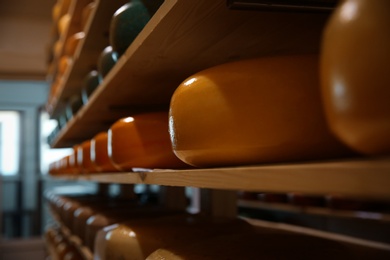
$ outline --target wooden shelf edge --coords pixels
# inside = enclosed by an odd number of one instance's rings
[[[297,206],[285,203],[270,203],[258,201],[238,200],[237,204],[239,207],[255,209],[275,210],[303,214],[316,215],[325,216],[345,218],[352,218],[364,220],[375,220],[389,222],[390,220],[390,216],[389,214],[373,212],[360,211],[344,210],[333,209],[325,207],[299,206]]]
[[[338,234],[308,228],[296,226],[288,224],[271,222],[260,220],[248,218],[240,217],[245,220],[249,223],[254,226],[279,230],[284,231],[297,233],[327,239],[342,242],[360,246],[369,247],[375,249],[390,251],[390,244],[372,241]]]
[[[137,169],[137,172],[121,173],[89,174],[83,175],[61,176],[53,177],[66,180],[83,181],[89,181],[107,183],[150,184],[169,186],[193,187],[217,189],[269,192],[300,192],[308,194],[337,194],[346,196],[385,200],[390,200],[390,157],[383,158],[342,160],[337,161],[302,163],[277,165],[235,167],[203,169],[177,170],[163,170],[159,169],[149,170]]]

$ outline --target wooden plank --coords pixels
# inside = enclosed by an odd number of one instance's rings
[[[269,192],[300,192],[308,194],[339,194],[344,196],[388,200],[390,199],[390,157],[371,159],[360,159],[340,161],[319,162],[278,165],[271,165],[205,169],[179,170],[148,170],[130,173],[118,173],[74,176],[61,178],[76,180],[84,180],[100,182],[154,184],[168,186],[179,186],[231,190],[239,190]]]
[[[300,214],[305,214],[336,217],[345,218],[365,219],[370,220],[377,220],[386,222],[390,221],[390,214],[371,212],[356,211],[348,210],[344,210],[332,209],[323,207],[301,206],[297,206],[285,203],[271,203],[255,201],[239,200],[237,204],[240,207],[256,209],[262,209],[276,211],[282,211]]]
[[[368,250],[369,248],[390,251],[390,244],[378,242],[371,241],[363,239],[356,238],[344,235],[336,234],[328,232],[297,226],[281,223],[277,223],[254,219],[246,218],[242,218],[254,226],[262,228],[268,228],[272,230],[277,230],[286,232],[290,232],[317,237],[350,244],[360,246],[366,247]]]
[[[310,53],[318,52],[323,27],[328,17],[327,14],[310,13],[262,12],[228,10],[225,0],[216,0],[211,2],[206,0],[166,0],[128,49],[92,96],[88,104],[82,111],[81,118],[89,118],[101,111],[109,111],[114,107],[129,108],[129,112],[133,114],[132,107],[138,107],[146,109],[152,106],[159,106],[168,107],[172,94],[178,85],[187,77],[203,69],[231,61],[262,56]],[[73,90],[67,87],[62,98],[77,90],[80,83],[75,76],[74,80],[69,77],[69,86],[74,86]],[[75,68],[84,63],[81,56],[75,64]],[[71,126],[64,131],[72,131]],[[119,119],[112,115],[111,120]],[[86,72],[78,69],[74,71]]]

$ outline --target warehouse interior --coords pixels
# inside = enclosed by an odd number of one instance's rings
[[[146,101],[149,95],[137,94],[123,90],[125,70],[137,64],[153,73],[149,78],[140,70],[128,74],[135,81],[151,85],[162,82],[163,87],[169,83],[175,86],[197,71],[227,62],[253,57],[253,52],[258,56],[276,55],[318,50],[318,42],[322,34],[317,28],[327,20],[334,8],[325,12],[311,9],[317,4],[334,4],[339,1],[296,1],[300,6],[287,6],[281,1],[216,1],[209,14],[204,14],[204,21],[223,19],[221,7],[229,4],[241,12],[249,12],[250,18],[234,17],[222,21],[226,36],[219,39],[213,35],[213,28],[204,25],[181,0],[166,0],[149,25],[156,27],[142,31],[136,45],[131,45],[115,68],[115,74],[109,74],[109,81],[100,83],[105,87],[83,113],[91,117],[90,128],[75,128],[73,121],[68,122],[69,131],[63,128],[56,132],[59,122],[48,109],[53,83],[53,31],[53,7],[62,0],[1,0],[0,5],[0,259],[63,259],[49,249],[48,230],[62,230],[53,215],[52,206],[55,192],[76,200],[79,193],[126,197],[131,188],[130,197],[165,206],[171,209],[184,209],[188,213],[204,213],[209,216],[234,216],[272,223],[271,227],[284,231],[284,225],[292,232],[299,232],[353,245],[357,251],[372,256],[384,259],[390,254],[390,194],[384,187],[390,183],[390,168],[388,152],[365,157],[361,155],[341,158],[311,161],[314,171],[328,171],[356,173],[358,177],[342,180],[348,188],[341,185],[324,189],[345,191],[352,198],[340,196],[344,209],[336,203],[329,207],[328,194],[300,194],[301,190],[312,191],[321,184],[290,191],[287,184],[251,184],[250,178],[257,180],[256,174],[265,165],[264,175],[281,170],[282,175],[291,171],[307,177],[310,169],[300,162],[273,162],[262,165],[222,165],[221,172],[229,176],[219,181],[219,166],[207,168],[188,166],[182,175],[176,171],[157,167],[156,180],[148,182],[149,170],[140,170],[135,167],[124,174],[137,174],[137,181],[126,180],[116,171],[115,180],[109,181],[108,173],[77,178],[74,172],[62,174],[49,174],[53,164],[74,152],[74,145],[93,137],[130,111],[129,115],[156,109],[168,110],[169,104],[160,101],[171,97],[174,89],[160,93],[158,88],[150,90],[151,96],[157,101],[146,109],[137,103],[126,106],[127,100]],[[272,31],[272,26],[257,27],[256,14],[263,14],[267,21],[274,22],[281,17],[293,20],[301,14],[304,18],[299,18],[279,32]],[[154,56],[143,61],[142,54],[148,53],[149,49],[158,46],[155,40],[163,34],[158,31],[171,27],[173,32],[161,41],[161,45],[167,45],[167,51],[156,50],[158,66],[167,66],[156,69],[150,60],[154,60]],[[258,39],[249,35],[265,34],[280,40],[283,34],[303,25],[301,34],[290,33],[288,43],[273,44],[272,40],[263,42],[264,50],[257,51]],[[231,41],[239,47],[240,37],[229,35],[228,25],[234,28],[233,32],[242,31],[243,39],[249,38],[242,50],[232,51],[236,46],[226,47],[225,42]],[[213,39],[213,45],[206,40],[193,43],[186,38],[185,25],[191,31]],[[78,250],[85,253],[80,260],[98,259],[92,249],[68,239],[79,246]],[[169,18],[171,12],[190,14],[188,20],[196,20],[192,24],[185,19]],[[377,170],[380,176],[365,186],[366,174],[373,174]],[[180,65],[182,55],[193,59],[193,65]],[[175,180],[187,174],[196,183]],[[98,109],[100,103],[110,109],[108,115]],[[99,53],[91,48],[92,56],[87,50],[79,48],[95,59]],[[243,167],[244,177],[237,176],[235,167]],[[165,181],[163,175],[165,171],[173,175],[172,180]],[[91,31],[100,24],[90,17]],[[108,0],[96,0],[97,4],[112,6]],[[213,174],[211,184],[204,184],[208,173]],[[207,6],[207,1],[199,1],[200,11]],[[169,54],[178,53],[172,60],[164,63]],[[118,95],[106,89],[115,84]],[[302,2],[312,8],[300,10]],[[233,26],[236,21],[244,21],[242,26]],[[246,2],[251,8],[241,6],[239,2]],[[268,10],[269,2],[278,3]],[[189,6],[196,6],[196,1],[189,1]],[[305,25],[306,17],[314,23]],[[300,47],[303,40],[307,40],[307,46]],[[68,102],[72,88],[64,99]],[[93,2],[85,0],[70,0],[75,2]],[[95,119],[100,112],[103,119]],[[269,177],[265,177],[264,181],[274,181]],[[223,57],[223,51],[232,52]],[[206,48],[205,53],[201,52],[199,48]],[[203,26],[197,29],[197,22]],[[372,183],[380,185],[376,189]],[[165,24],[164,15],[168,17]]]

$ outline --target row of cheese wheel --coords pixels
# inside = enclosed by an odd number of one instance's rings
[[[74,1],[68,0],[58,0],[53,9],[53,23],[58,26],[53,26],[57,31],[53,36],[53,44],[51,48],[50,59],[49,76],[52,77],[52,81],[46,109],[51,112],[58,103],[58,97],[66,79],[66,73],[72,65],[74,61],[76,52],[80,43],[85,37],[86,25],[93,11],[96,7],[96,2],[92,0],[83,2],[84,4],[78,13],[69,7],[75,5]],[[58,9],[62,6],[66,6],[65,12],[61,17],[57,17]],[[72,30],[68,30],[71,25]]]
[[[90,258],[86,258],[85,251],[86,250],[82,251],[79,244],[77,240],[72,239],[68,234],[65,234],[58,225],[49,225],[45,230],[44,236],[45,240],[46,246],[49,249],[48,252],[50,259],[65,260],[84,260]],[[89,253],[87,257],[91,255]]]
[[[200,72],[185,80],[176,90],[172,98],[169,112],[147,113],[121,119],[114,124],[104,136],[104,144],[97,146],[95,140],[85,142],[77,150],[84,151],[78,163],[84,167],[84,172],[92,171],[89,165],[90,160],[97,165],[96,158],[104,153],[105,159],[112,162],[116,169],[126,171],[136,167],[145,168],[180,168],[184,166],[175,156],[189,165],[200,167],[253,164],[325,159],[357,155],[356,147],[349,147],[333,134],[325,115],[320,85],[318,55],[302,55],[251,59],[220,65]],[[362,127],[370,128],[362,122]],[[387,145],[384,139],[380,144]]]
[[[390,110],[387,101],[390,96],[388,85],[390,80],[386,69],[389,65],[388,52],[383,52],[382,39],[387,43],[386,32],[374,34],[371,43],[381,43],[376,52],[365,54],[370,63],[358,59],[354,65],[355,71],[351,71],[348,61],[360,56],[351,51],[347,51],[344,45],[339,48],[333,43],[343,36],[339,30],[353,36],[347,39],[353,46],[352,38],[361,39],[369,32],[375,31],[383,25],[377,21],[370,24],[371,30],[355,31],[351,21],[358,23],[364,20],[364,10],[370,10],[380,17],[380,21],[388,19],[380,6],[373,4],[365,9],[357,4],[354,20],[341,20],[342,10],[349,4],[342,4],[336,12],[327,27],[320,56],[310,55],[275,57],[267,57],[224,64],[200,72],[185,80],[177,89],[172,98],[169,119],[169,131],[174,153],[187,164],[201,167],[265,163],[334,158],[360,154],[377,155],[387,155],[390,151],[389,134]],[[113,19],[113,25],[128,16],[137,5],[146,10],[139,1],[133,1],[118,10]],[[344,59],[337,54],[345,49]],[[122,38],[118,38],[112,45],[117,46]],[[137,34],[125,43],[127,47]],[[337,22],[344,23],[336,28],[333,24]],[[119,52],[119,47],[113,47],[113,51]],[[112,29],[110,36],[116,35]],[[144,167],[142,164],[133,167]]]
[[[86,75],[81,90],[69,99],[66,110],[62,116],[69,120],[79,110],[82,105],[85,105],[93,91],[100,85],[103,79],[113,67],[116,63],[119,57],[122,56],[128,47],[138,35],[163,2],[163,1],[149,0],[145,1],[133,0],[122,6],[113,14],[109,28],[109,44],[101,53],[95,68]],[[65,49],[58,62],[57,73],[53,82],[49,99],[48,110],[52,109],[56,104],[59,91],[64,83],[64,76],[66,72],[72,65],[75,52],[79,43],[85,36],[85,32],[81,31],[71,36],[67,39]],[[93,8],[96,8],[96,3],[92,2],[84,7],[81,20],[86,20],[92,12]],[[81,28],[85,29],[85,24],[82,24]],[[54,46],[54,53],[58,52]]]
[[[50,164],[50,174],[67,173],[82,173],[101,172],[130,171],[134,168],[183,168],[188,167],[175,156],[172,150],[168,132],[168,112],[156,112],[154,113],[147,113],[121,119],[112,125],[108,132],[102,132],[98,134],[93,138],[84,142],[79,145],[74,146],[73,153],[61,159]]]
[[[122,205],[122,209],[117,209],[115,213],[112,206],[107,205],[99,198],[100,205],[93,201],[91,197],[75,198],[53,196],[49,201],[55,210],[62,209],[61,215],[73,215],[73,222],[65,222],[73,233],[77,236],[90,248],[94,255],[94,259],[223,259],[246,259],[271,258],[300,257],[304,254],[307,258],[324,259],[343,256],[349,258],[356,257],[358,252],[346,244],[294,233],[283,232],[266,228],[256,228],[245,221],[237,218],[224,218],[208,217],[164,210],[153,207],[139,207],[139,205]],[[95,235],[93,241],[88,241],[90,235],[84,236],[79,232],[83,230],[92,230]],[[368,251],[370,256],[387,254],[381,251],[373,252]],[[359,254],[368,253],[363,250]]]

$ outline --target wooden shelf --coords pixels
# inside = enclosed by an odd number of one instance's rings
[[[324,207],[302,206],[298,206],[285,203],[271,203],[256,201],[242,200],[238,200],[238,205],[239,207],[255,209],[262,209],[274,211],[283,211],[293,213],[314,215],[327,216],[345,218],[363,219],[370,220],[378,220],[384,222],[390,222],[390,215],[388,214],[373,212],[358,211],[333,209]]]
[[[335,241],[366,247],[366,249],[370,248],[375,249],[385,250],[387,255],[390,250],[390,245],[386,243],[378,242],[362,239],[352,237],[344,235],[336,234],[324,231],[321,231],[309,228],[302,227],[281,223],[277,223],[260,220],[248,218],[242,218],[254,226],[262,228],[268,228],[274,231],[291,232],[296,233],[302,235],[306,235],[319,238],[322,238]]]
[[[60,89],[58,97],[58,103],[54,106],[52,111],[49,111],[52,118],[58,116],[65,107],[66,103],[72,96],[81,92],[83,81],[85,77],[91,70],[96,69],[98,58],[105,47],[109,45],[108,40],[108,32],[111,18],[115,11],[122,5],[129,2],[125,0],[115,1],[115,2],[104,0],[96,0],[96,5],[85,27],[85,33],[87,36],[80,43],[73,58],[73,66],[64,74],[64,84],[60,86]]]
[[[209,1],[205,0],[166,0],[128,49],[92,96],[88,104],[80,110],[76,118],[70,121],[53,142],[51,147],[66,147],[92,137],[100,131],[108,129],[108,125],[123,117],[145,110],[155,110],[168,109],[171,96],[178,85],[189,76],[203,69],[230,61],[261,56],[312,53],[318,52],[323,27],[329,14],[317,13],[265,12],[230,10],[226,6],[226,0]],[[92,48],[87,42],[99,44],[93,33],[96,27],[102,27],[99,10],[105,5],[111,4],[111,1],[100,0],[99,4],[82,48],[60,96],[60,100],[64,100],[79,90],[80,78],[96,55],[83,51]]]
[[[390,158],[379,158],[375,159],[365,159],[291,164],[239,167],[183,170],[160,170],[134,169],[134,172],[126,173],[115,173],[61,176],[55,178],[78,181],[89,181],[105,183],[152,184],[170,186],[183,186],[216,189],[238,190],[268,192],[300,192],[308,194],[337,194],[346,196],[385,200],[390,200]]]

